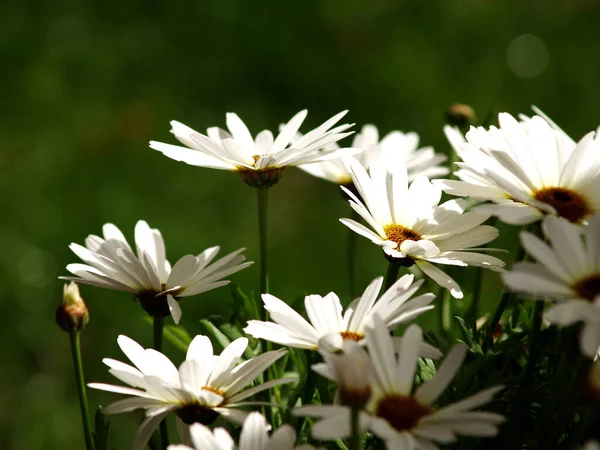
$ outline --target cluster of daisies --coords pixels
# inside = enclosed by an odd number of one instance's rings
[[[198,335],[190,342],[185,361],[178,368],[157,349],[147,349],[124,335],[117,342],[131,364],[104,358],[111,374],[127,386],[92,382],[89,387],[126,395],[105,409],[105,413],[123,413],[142,408],[146,415],[133,440],[133,450],[144,449],[163,420],[175,415],[181,445],[170,445],[169,449],[236,449],[255,450],[313,449],[308,443],[295,447],[297,434],[309,422],[312,438],[322,441],[348,439],[367,433],[384,442],[387,449],[434,449],[457,440],[458,436],[489,437],[497,435],[505,417],[480,408],[489,404],[504,386],[489,387],[452,403],[439,398],[449,390],[466,357],[468,348],[460,342],[445,354],[424,340],[423,330],[412,321],[434,307],[435,294],[424,291],[425,276],[458,299],[464,296],[461,288],[442,266],[475,266],[501,273],[507,289],[525,294],[526,298],[551,303],[544,316],[549,323],[563,327],[581,322],[579,346],[584,357],[594,358],[600,345],[600,142],[594,131],[576,142],[539,111],[532,117],[499,114],[499,126],[471,128],[464,136],[457,128],[445,127],[445,134],[460,159],[451,179],[445,160],[430,147],[420,147],[417,134],[394,131],[381,138],[375,125],[365,125],[347,148],[339,145],[353,124],[337,124],[346,112],[339,113],[308,133],[299,132],[307,111],[300,111],[275,135],[267,129],[253,136],[237,114],[226,114],[227,130],[210,127],[205,135],[173,120],[171,131],[183,146],[151,141],[150,146],[168,157],[191,165],[237,172],[245,183],[260,190],[272,188],[292,165],[312,175],[340,185],[359,221],[347,218],[339,219],[345,226],[379,246],[392,268],[410,268],[411,273],[389,279],[376,278],[344,309],[336,293],[305,296],[303,312],[267,292],[261,292],[262,315],[249,320],[243,331],[252,338],[240,337],[231,341],[218,356],[207,336]],[[217,260],[218,246],[181,257],[173,266],[167,259],[163,235],[141,220],[135,227],[135,252],[117,226],[105,224],[102,237],[90,235],[83,246],[73,243],[70,248],[83,262],[66,266],[71,275],[64,280],[131,293],[151,317],[181,319],[180,300],[226,286],[231,275],[250,266],[241,248]],[[491,254],[504,251],[486,246],[500,234],[496,227],[484,224],[493,216],[510,225],[525,225],[539,232],[520,232],[521,243],[531,260],[516,263],[508,273],[503,260]],[[309,373],[294,373],[290,349],[300,349],[310,356],[303,369],[331,382],[337,387],[334,401],[312,405],[314,386],[308,386]],[[278,407],[295,426],[271,424],[253,406],[267,412]],[[233,438],[224,427],[208,428],[220,420],[243,425]],[[430,378],[418,376],[419,361],[429,361],[435,372]],[[401,337],[394,332],[400,324],[407,327]],[[443,192],[457,198],[441,201]]]

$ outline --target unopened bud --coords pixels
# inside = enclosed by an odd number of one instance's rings
[[[585,382],[585,386],[584,388],[588,398],[590,401],[597,404],[600,403],[600,360],[597,359],[590,367]]]
[[[451,125],[456,126],[463,130],[467,128],[475,122],[476,116],[474,110],[470,105],[456,103],[451,105],[447,108],[445,116],[447,123]]]
[[[63,298],[56,312],[56,322],[65,332],[77,331],[81,330],[85,327],[89,320],[89,315],[87,307],[80,295],[78,285],[74,282],[64,285],[63,294]]]

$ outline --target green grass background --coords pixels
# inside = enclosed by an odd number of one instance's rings
[[[395,129],[418,131],[424,144],[446,153],[449,149],[442,132],[444,109],[456,100],[473,105],[482,120],[499,111],[529,113],[529,105],[537,104],[577,139],[600,123],[599,54],[600,3],[593,0],[550,1],[534,0],[359,1],[349,0],[259,1],[62,1],[46,2],[7,0],[0,6],[0,266],[1,338],[0,351],[0,440],[2,449],[81,449],[83,444],[67,336],[54,325],[54,311],[61,296],[64,266],[77,260],[67,246],[101,230],[102,223],[113,222],[132,240],[134,223],[143,218],[163,232],[170,261],[219,243],[225,253],[245,246],[250,260],[258,257],[255,193],[234,174],[193,167],[170,160],[147,147],[150,139],[174,143],[168,121],[174,118],[199,130],[224,123],[225,112],[236,111],[254,132],[266,128],[274,129],[302,108],[309,108],[305,131],[341,110],[349,109],[348,121],[376,124],[383,133]],[[349,211],[335,186],[290,168],[270,195],[269,242],[272,293],[291,302],[309,293],[337,292],[347,300],[346,251],[347,230],[337,220]],[[92,319],[82,338],[87,380],[112,381],[100,359],[109,356],[122,359],[115,338],[123,332],[149,347],[151,332],[138,305],[127,294],[82,286]],[[546,70],[534,79],[522,79],[508,69],[505,55],[510,42],[525,33],[535,34],[546,44],[550,57]],[[210,314],[222,314],[228,288],[182,300],[185,326],[192,332],[199,331],[197,320]],[[385,271],[385,263],[377,248],[359,239],[360,287]],[[127,414],[112,420],[112,443],[119,449],[128,448],[141,415]],[[485,275],[484,309],[492,309],[502,289],[496,274]],[[247,290],[258,286],[258,264],[232,278]],[[516,230],[505,227],[499,246],[514,248]],[[107,403],[120,396],[90,391],[90,404]],[[466,291],[475,271],[457,271]],[[184,355],[167,345],[167,351],[178,364]],[[424,323],[436,327],[435,312]],[[525,64],[537,55],[524,54]]]

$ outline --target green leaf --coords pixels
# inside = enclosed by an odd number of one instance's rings
[[[245,337],[239,329],[234,325],[226,323],[219,326],[218,328],[231,342],[238,338]],[[255,345],[251,347],[250,345],[244,350],[244,358],[249,359],[256,357],[259,349]],[[255,341],[254,339],[251,340]]]
[[[231,285],[231,293],[233,301],[233,315],[240,326],[245,326],[248,320],[260,320],[259,309],[253,295],[250,296],[246,295],[240,287],[232,283]]]
[[[174,346],[183,351],[186,352],[192,340],[191,336],[182,326],[174,325],[168,325],[163,328],[163,335],[165,339],[173,344]]]
[[[201,319],[200,323],[206,331],[207,335],[212,341],[217,343],[221,347],[220,352],[231,343],[231,340],[210,321],[206,319]]]
[[[457,321],[465,342],[468,347],[472,352],[477,353],[483,353],[482,349],[479,343],[478,343],[474,334],[474,327],[469,325],[464,319],[458,316],[455,316],[456,321]]]
[[[437,371],[436,367],[432,360],[419,358],[418,363],[418,373],[422,383],[430,380],[436,375]]]
[[[94,446],[95,450],[106,450],[107,446],[109,426],[109,422],[103,412],[102,405],[97,408],[95,415],[93,436],[94,442]]]

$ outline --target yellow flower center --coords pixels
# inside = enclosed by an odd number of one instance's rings
[[[362,340],[364,337],[364,335],[355,332],[349,331],[341,331],[340,334],[343,340],[350,340],[358,342]]]
[[[224,396],[224,392],[220,390],[207,386],[203,386],[202,389],[216,394],[222,396]]]
[[[586,217],[592,213],[587,201],[581,194],[569,189],[558,187],[549,187],[534,192],[534,198],[539,201],[546,203],[554,207],[558,215],[574,223],[579,223]]]
[[[579,296],[590,301],[594,301],[595,297],[600,295],[600,274],[595,274],[582,279],[571,286],[572,289],[579,294]]]
[[[418,241],[422,239],[421,235],[411,229],[398,224],[393,224],[384,226],[384,231],[388,240],[395,242],[398,246],[397,248],[399,249],[401,244],[406,240]]]
[[[405,431],[414,428],[421,418],[433,413],[432,409],[417,402],[414,398],[396,394],[392,394],[379,401],[376,408],[376,415],[386,420],[394,428],[399,431]]]

